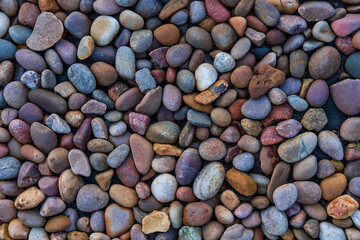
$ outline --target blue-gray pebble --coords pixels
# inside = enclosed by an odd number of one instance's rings
[[[264,118],[270,113],[271,109],[271,104],[267,96],[261,96],[260,98],[256,99],[250,99],[246,101],[243,105],[241,109],[242,114],[246,117],[248,118],[255,119],[259,120]]]
[[[96,81],[94,76],[88,67],[83,64],[79,63],[75,63],[70,66],[67,72],[68,77],[70,81],[79,92],[86,94],[90,94],[96,87]]]
[[[188,20],[188,10],[184,9],[182,10],[181,10],[176,13],[171,17],[170,22],[176,25],[181,25],[185,24]]]
[[[114,103],[108,95],[104,92],[98,89],[97,89],[93,91],[92,94],[94,98],[95,99],[105,104],[106,104],[107,108],[109,109],[113,109],[114,107]]]
[[[134,52],[130,48],[126,46],[121,46],[123,47],[118,48],[116,55],[115,66],[118,73],[120,77],[129,80],[133,79],[135,76],[136,67],[135,60],[135,56]]]
[[[348,73],[354,77],[356,78],[360,78],[360,51],[358,51],[349,56],[346,62],[345,67]]]
[[[209,117],[206,113],[202,112],[192,109],[191,109],[187,111],[187,120],[192,124],[199,127],[210,127],[211,125],[211,121]]]
[[[237,170],[242,171],[248,171],[253,168],[254,164],[254,158],[253,154],[246,152],[244,153],[242,153],[234,157],[233,161],[233,165]]]
[[[205,18],[207,14],[206,12],[205,5],[203,2],[199,1],[193,1],[190,5],[190,23],[195,23],[199,22]]]
[[[176,80],[178,86],[182,91],[186,93],[192,93],[195,87],[195,79],[194,75],[191,71],[184,69],[182,70],[181,70],[177,73]]]
[[[13,157],[9,156],[5,157],[0,159],[0,180],[6,180],[11,179],[17,177],[20,169],[21,165],[20,161]]]
[[[9,41],[2,39],[0,39],[0,61],[6,60],[10,60],[15,58],[15,54],[17,49],[16,48],[14,44]]]
[[[153,34],[152,31],[148,30],[139,30],[133,32],[130,38],[130,46],[134,52],[138,53],[142,53],[147,51],[150,47],[152,43],[153,38]]]
[[[308,104],[307,101],[300,97],[296,95],[289,95],[287,99],[291,107],[297,111],[304,111],[308,108]]]
[[[156,88],[156,82],[154,78],[152,76],[149,70],[150,69],[145,68],[140,70],[135,73],[135,80],[141,92],[145,93],[148,91]]]
[[[9,28],[9,34],[11,38],[15,43],[20,44],[26,44],[26,40],[28,39],[32,32],[32,29],[25,26],[19,25],[15,25]]]

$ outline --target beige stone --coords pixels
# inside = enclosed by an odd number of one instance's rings
[[[170,221],[169,217],[166,213],[159,211],[155,210],[143,218],[142,223],[142,231],[146,234],[148,234],[156,232],[166,232],[169,230],[170,226]]]

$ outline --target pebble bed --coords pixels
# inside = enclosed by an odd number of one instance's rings
[[[6,0],[0,1],[0,239],[61,240],[269,240],[281,239],[360,240],[360,235],[360,51],[360,0],[301,1],[293,0]]]

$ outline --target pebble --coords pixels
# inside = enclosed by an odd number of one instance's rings
[[[135,30],[140,30],[144,25],[144,21],[142,17],[136,13],[130,10],[125,10],[121,12],[119,19],[121,25],[130,30],[137,31]]]
[[[242,171],[249,171],[254,165],[254,156],[250,153],[244,153],[237,155],[233,160],[233,165],[237,170]]]
[[[348,195],[343,195],[331,201],[327,207],[327,214],[333,218],[334,219],[345,219],[352,215],[358,208],[359,206],[358,202]]]
[[[338,19],[331,24],[331,27],[336,35],[340,37],[344,37],[347,36],[355,31],[359,28],[360,24],[360,22],[358,18],[358,15],[356,14],[348,13],[350,14],[346,14],[345,17]]]
[[[308,130],[314,130],[319,132],[320,131],[325,127],[328,122],[328,119],[325,112],[322,108],[311,108],[307,110],[301,121],[301,124]]]
[[[294,110],[299,111],[299,112],[307,110],[308,106],[308,104],[305,99],[298,97],[300,96],[295,95],[291,95],[287,97],[287,100],[288,102]]]
[[[26,45],[31,49],[35,51],[43,51],[51,47],[57,43],[61,39],[64,29],[62,22],[52,13],[45,12],[40,14],[37,18],[33,31],[29,37],[26,41]]]
[[[191,56],[192,50],[191,46],[189,44],[185,43],[180,43],[169,48],[167,52],[166,53],[166,62],[172,67],[178,67],[185,63],[186,60]]]
[[[229,50],[233,46],[237,39],[237,35],[236,33],[230,25],[226,23],[220,23],[213,27],[211,31],[211,35],[215,45],[217,47],[221,50]]]
[[[142,53],[148,50],[150,47],[152,43],[153,37],[153,33],[149,30],[139,30],[133,32],[130,38],[130,46],[134,52],[138,53]]]
[[[318,21],[314,26],[312,30],[313,37],[320,41],[325,42],[331,42],[335,39],[336,35],[333,32],[329,24],[325,21]]]
[[[307,22],[302,17],[294,15],[284,15],[280,16],[279,20],[276,26],[276,28],[277,28],[282,31],[291,35],[293,35],[301,33],[307,28]]]
[[[193,190],[196,197],[202,200],[207,200],[211,198],[216,195],[217,192],[219,191],[222,184],[225,178],[225,170],[223,166],[218,162],[213,162],[208,164],[201,170],[197,176],[194,181]]]
[[[346,61],[345,68],[347,72],[351,75],[356,78],[359,78],[360,76],[360,72],[358,68],[356,63],[358,62],[360,58],[360,53],[358,52],[354,52],[356,53],[351,54]]]
[[[246,101],[241,108],[241,111],[244,116],[248,118],[259,120],[264,118],[270,113],[271,109],[271,104],[267,96],[261,96],[260,98],[256,99],[252,99],[252,98]]]
[[[84,65],[79,63],[74,63],[76,64],[71,65],[68,70],[67,73],[69,79],[76,89],[82,93],[87,94],[91,93],[95,88],[96,86],[96,81],[94,76],[91,72],[89,68]],[[86,83],[85,81],[86,78]]]
[[[320,223],[320,231],[319,236],[320,240],[326,240],[345,240],[346,238],[344,231],[340,228],[339,228],[332,224],[324,221]]]
[[[340,141],[336,134],[330,131],[323,131],[319,133],[318,137],[318,141],[320,149],[328,155],[336,160],[341,160],[344,158],[344,154],[341,142]]]
[[[286,214],[284,212],[280,211],[276,208],[276,207],[272,206],[261,212],[261,221],[266,232],[267,232],[272,235],[279,236],[285,233],[288,227],[288,222]]]
[[[231,71],[235,66],[235,61],[233,57],[229,54],[224,52],[217,53],[214,59],[214,66],[218,72],[222,73]]]
[[[120,77],[124,78],[125,79],[133,79],[135,76],[135,56],[131,48],[124,46],[122,46],[117,50],[116,55],[115,63],[116,69]]]
[[[295,185],[290,183],[289,184],[285,184],[275,189],[274,193],[273,194],[273,200],[277,209],[281,211],[284,211],[291,207],[295,202],[297,198],[297,189]]]
[[[312,78],[317,79],[327,79],[332,77],[337,71],[340,65],[340,55],[336,49],[332,47],[326,46],[317,50],[311,57],[308,64],[309,68],[309,72]],[[319,62],[321,58],[321,64],[315,64]]]
[[[297,202],[301,204],[314,204],[318,202],[321,198],[322,192],[322,188],[317,184],[313,182],[309,181],[297,181],[293,183],[297,187],[298,195]]]
[[[208,161],[215,161],[220,160],[225,156],[226,152],[226,147],[224,143],[220,140],[215,138],[208,138],[208,139],[202,142],[199,147],[199,153],[202,158]]]
[[[301,16],[302,17],[306,20],[310,22],[316,22],[324,20],[329,18],[335,15],[335,10],[331,5],[330,3],[322,1],[314,1],[310,2],[305,2],[299,6],[298,11]]]
[[[101,188],[96,185],[92,184],[87,184],[80,188],[76,198],[76,204],[79,210],[85,212],[93,212],[101,209],[105,207],[109,201],[109,197],[108,193],[105,192],[100,189]]]
[[[148,234],[155,232],[166,232],[169,230],[170,226],[170,220],[167,214],[166,213],[154,210],[153,212],[145,216],[142,221],[142,231],[143,233]],[[132,230],[134,227],[133,225]]]
[[[236,168],[232,168],[226,172],[226,181],[237,191],[241,194],[247,196],[251,196],[255,193],[257,189],[257,185],[251,177],[245,173],[242,172],[235,169]]]
[[[115,203],[112,203],[106,208],[105,213],[105,220],[106,232],[109,237],[115,237],[119,236],[129,230],[134,223],[134,217],[132,212],[130,209],[124,208]],[[119,219],[121,219],[120,223]]]

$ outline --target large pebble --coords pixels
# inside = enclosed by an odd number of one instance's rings
[[[276,208],[281,211],[285,211],[286,210],[294,204],[297,198],[297,194],[298,195],[296,186],[294,184],[288,183],[290,184],[285,184],[275,189],[274,193],[273,194],[273,198]]]
[[[242,113],[245,117],[253,119],[262,119],[264,118],[270,113],[271,109],[271,104],[267,96],[261,96],[260,98],[256,99],[250,99],[248,100],[242,105],[241,110]]]
[[[89,184],[85,185],[81,188],[80,189],[76,198],[76,204],[79,210],[85,212],[93,212],[101,209],[105,207],[107,204],[109,200],[109,196],[107,192],[102,191],[100,187],[94,184]]]
[[[106,231],[107,235],[114,238],[119,236],[129,230],[134,223],[134,218],[133,213],[130,209],[122,207],[115,203],[112,203],[106,208],[105,213],[105,219]]]
[[[211,198],[216,195],[216,194],[220,189],[225,178],[225,170],[222,164],[217,162],[212,162],[205,166],[200,172],[195,179],[193,187],[193,190],[196,197],[202,200],[207,200]]]
[[[279,146],[278,151],[280,158],[289,163],[293,163],[297,162],[311,154],[312,152],[315,148],[317,144],[317,137],[314,133],[310,132],[306,132],[284,142]]]
[[[273,206],[266,209],[261,212],[261,220],[265,230],[272,235],[279,236],[283,234],[284,234],[288,227],[288,220],[286,215],[285,212],[280,211],[275,207]]]
[[[34,89],[29,92],[28,96],[30,101],[34,103],[44,110],[50,113],[62,114],[66,113],[68,109],[67,102],[60,96],[52,92],[42,89]]]
[[[338,51],[334,48],[329,46],[325,46],[316,51],[311,57],[308,64],[309,72],[312,78],[317,79],[327,79],[332,77],[338,70],[340,66],[341,62],[340,55]]]
[[[177,182],[175,177],[167,173],[164,173],[155,178],[151,185],[151,191],[154,196],[158,201],[163,203],[168,202],[175,200],[175,193],[177,189]]]
[[[57,43],[61,39],[64,29],[62,22],[52,13],[48,12],[44,12],[38,16],[32,33],[28,39],[27,38],[26,45],[31,49],[37,51],[43,51],[51,47]]]
[[[320,228],[319,239],[322,240],[345,240],[347,239],[345,235],[344,230],[328,222],[325,221],[320,223]]]
[[[299,6],[298,11],[301,16],[305,19],[310,22],[319,21],[327,19],[331,17],[335,14],[335,10],[330,3],[329,3],[325,1],[308,1],[310,2],[305,2]]]

